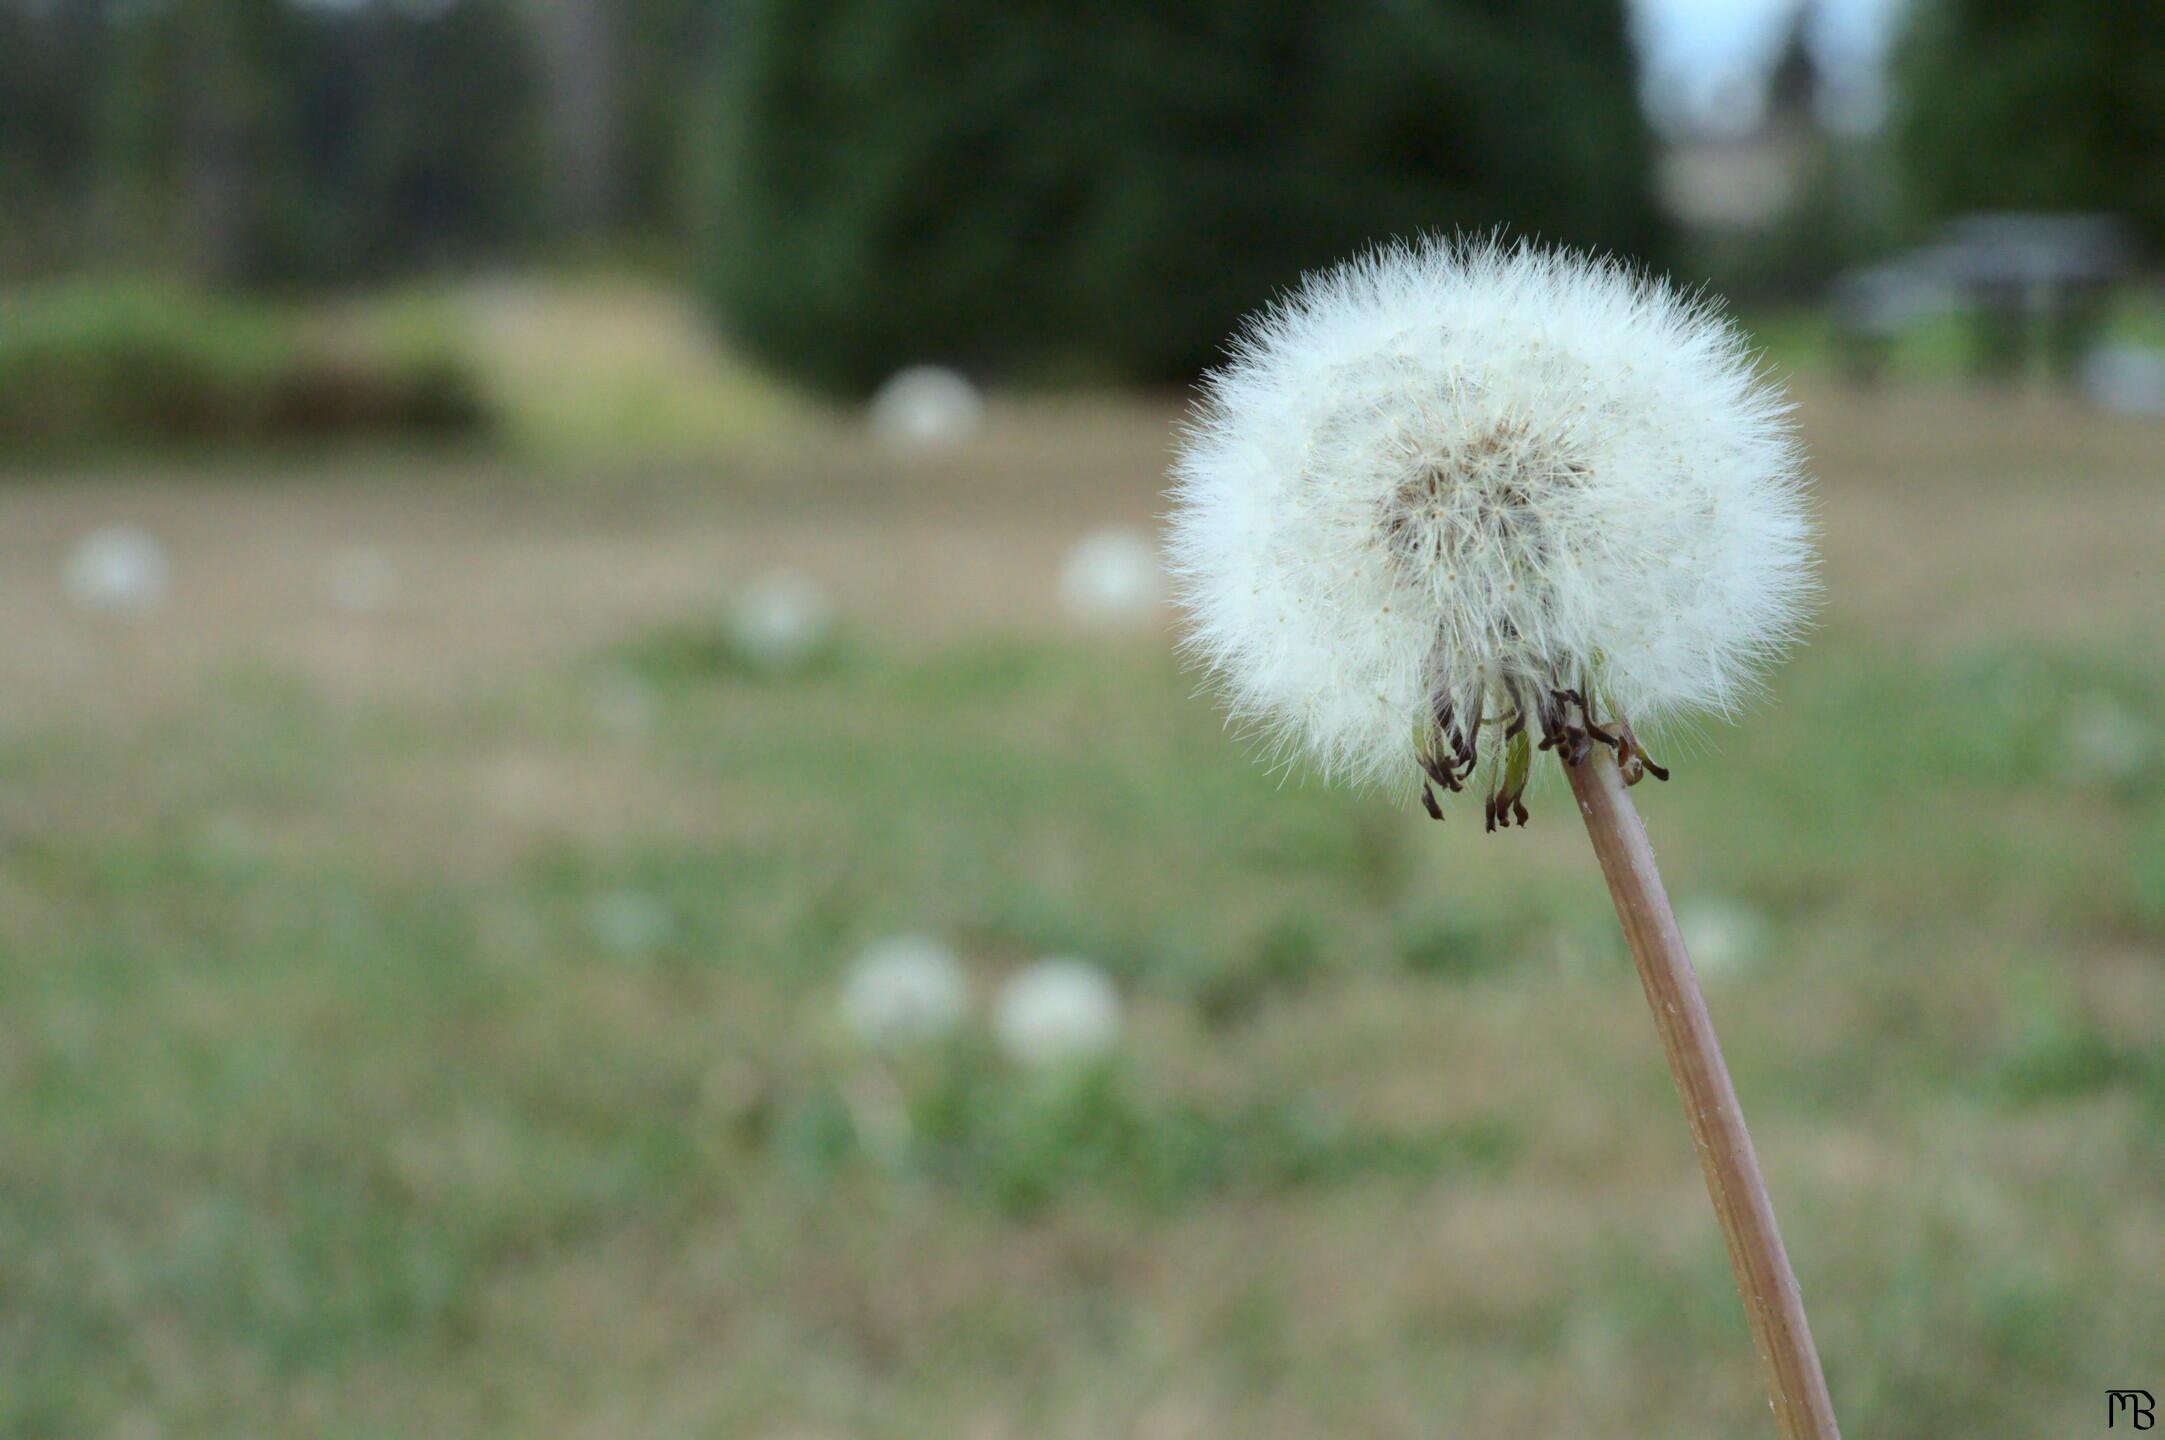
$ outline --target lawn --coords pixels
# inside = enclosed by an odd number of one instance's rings
[[[1066,544],[1095,525],[1152,523],[1170,402],[1006,402],[968,449],[900,459],[813,419],[706,459],[600,462],[390,453],[19,471],[0,485],[0,1135],[0,1435],[813,1437],[1723,1437],[1763,1433],[1760,1382],[1685,1129],[1584,837],[1552,778],[1526,830],[1486,836],[1466,806],[1446,823],[1254,764],[1154,628],[1104,633],[1062,619],[1055,577]],[[1637,790],[1682,909],[1748,921],[1707,979],[1849,1434],[1875,1438],[2090,1434],[2108,1388],[2165,1383],[2165,645],[2165,428],[2095,418],[2042,395],[1806,392],[1828,555],[1824,623],[1745,722],[1668,738],[1673,783]],[[1118,978],[1130,1025],[1113,1063],[1088,1073],[1016,1074],[975,1027],[936,1051],[881,1061],[852,1046],[834,1018],[839,975],[867,941],[910,930],[948,938],[982,995],[1033,956],[1084,954]],[[782,562],[830,585],[845,621],[835,650],[798,672],[746,669],[718,637],[729,595]],[[134,621],[68,609],[58,559],[78,534],[118,519],[150,528],[173,552],[171,603]],[[375,546],[399,576],[389,607],[361,616],[324,603],[323,566],[348,545]]]

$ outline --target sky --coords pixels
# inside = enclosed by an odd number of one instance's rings
[[[1648,105],[1659,123],[1696,128],[1746,128],[1755,117],[1756,82],[1786,34],[1799,0],[1632,0],[1633,23],[1645,62]],[[1903,8],[1903,0],[1819,0],[1814,44],[1834,95],[1830,122],[1864,129],[1876,122],[1883,108],[1880,69]]]

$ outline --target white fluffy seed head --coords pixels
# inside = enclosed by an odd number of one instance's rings
[[[896,373],[878,389],[869,406],[869,421],[874,434],[885,444],[900,450],[956,448],[974,438],[983,421],[983,400],[977,388],[961,373],[936,365],[916,365]]]
[[[836,623],[835,607],[826,589],[810,577],[794,570],[777,570],[754,579],[737,598],[727,617],[729,640],[737,657],[756,670],[777,674],[801,669],[822,655],[833,640]]]
[[[382,550],[367,545],[343,548],[328,558],[323,573],[324,592],[334,608],[348,615],[369,616],[387,611],[397,598],[398,578],[396,567]]]
[[[847,972],[838,1007],[845,1027],[862,1043],[873,1049],[896,1050],[940,1040],[959,1028],[971,1007],[968,981],[960,961],[947,946],[923,936],[900,936],[878,942],[862,953]]]
[[[171,565],[164,546],[150,533],[126,525],[97,530],[83,539],[71,553],[66,563],[65,583],[70,599],[82,609],[107,613],[148,614],[162,607],[170,587]]]
[[[1813,592],[1811,539],[1799,453],[1782,399],[1765,385],[1738,331],[1711,307],[1613,261],[1492,240],[1391,245],[1311,277],[1237,336],[1229,363],[1211,376],[1176,463],[1169,548],[1194,651],[1220,675],[1235,715],[1336,776],[1409,790],[1452,726],[1492,762],[1514,715],[1539,724],[1542,699],[1558,688],[1585,690],[1604,713],[1647,725],[1693,711],[1731,712],[1797,634]]]
[[[1092,1062],[1116,1047],[1123,1027],[1121,996],[1109,977],[1089,961],[1068,957],[1040,960],[1007,980],[994,1003],[993,1026],[997,1043],[1012,1061],[1027,1068],[1047,1068]]]
[[[1085,536],[1069,551],[1059,578],[1060,598],[1068,615],[1082,624],[1107,628],[1145,623],[1157,617],[1162,603],[1162,566],[1157,549],[1148,536],[1124,529],[1102,529]]]

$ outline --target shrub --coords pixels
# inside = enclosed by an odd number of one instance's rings
[[[79,282],[0,302],[0,441],[39,446],[113,442],[267,439],[393,430],[443,434],[475,429],[485,420],[478,388],[462,358],[444,341],[416,332],[388,338],[316,334],[272,308],[226,301],[152,283]]]
[[[732,37],[714,251],[714,291],[743,339],[792,370],[831,387],[859,389],[912,360],[1179,378],[1208,363],[1236,319],[1310,268],[1388,235],[1507,225],[1520,232],[1653,258],[1662,236],[1649,185],[1650,156],[1621,9],[1611,0],[1431,0],[1322,6],[1290,0],[1224,0],[1204,5],[1009,6],[987,0],[753,0]]]

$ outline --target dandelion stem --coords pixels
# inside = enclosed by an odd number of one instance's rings
[[[1830,1396],[1812,1340],[1802,1298],[1779,1235],[1775,1215],[1715,1032],[1659,875],[1649,841],[1611,752],[1597,746],[1578,763],[1565,767],[1633,954],[1698,1150],[1708,1188],[1720,1221],[1754,1340],[1766,1374],[1777,1424],[1783,1440],[1839,1440]]]

